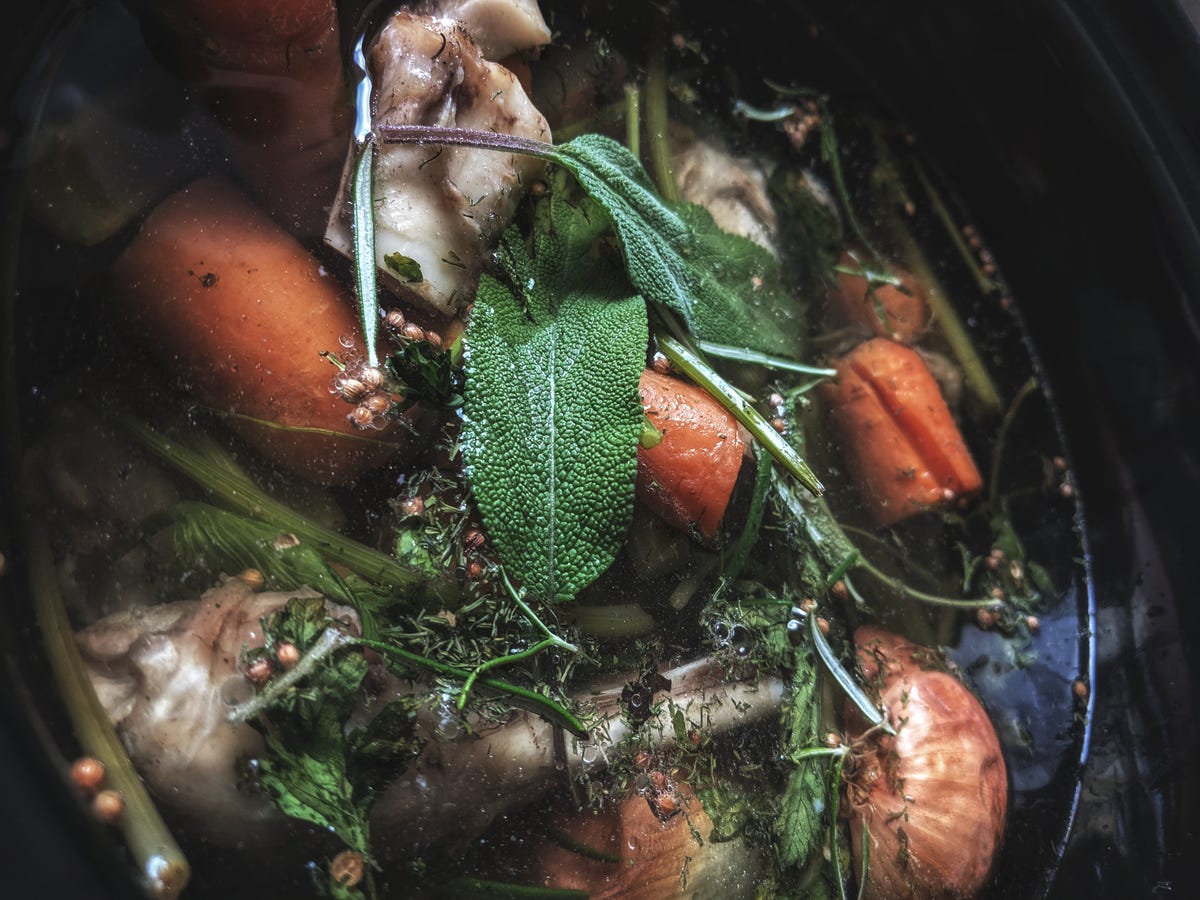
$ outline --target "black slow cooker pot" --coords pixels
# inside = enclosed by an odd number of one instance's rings
[[[681,4],[688,25],[718,33],[726,48],[775,72],[772,61],[825,52],[849,90],[867,92],[912,127],[1002,264],[1059,413],[1082,503],[1082,529],[1092,577],[1081,644],[1093,692],[1079,754],[1057,774],[1068,799],[1047,846],[1030,847],[1022,886],[1030,896],[1114,898],[1200,895],[1194,862],[1200,849],[1196,719],[1197,666],[1187,657],[1200,632],[1197,513],[1200,508],[1200,108],[1200,5],[1180,0],[989,0],[954,4],[935,0],[786,3],[762,0],[709,14]],[[0,797],[4,798],[3,882],[46,897],[104,897],[133,893],[108,837],[83,820],[49,749],[12,648],[34,636],[7,628],[0,745]],[[10,97],[69,3],[24,10],[26,22],[5,32],[3,97]],[[1,584],[5,608],[18,603],[10,521],[0,535],[9,568]],[[6,105],[1,134],[10,160],[28,123]],[[4,353],[11,354],[18,338],[6,333]],[[12,290],[9,256],[3,286]]]

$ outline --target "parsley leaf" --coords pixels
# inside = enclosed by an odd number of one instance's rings
[[[506,233],[499,252],[505,279],[482,275],[473,313],[464,340],[466,379],[462,444],[466,472],[488,532],[510,571],[534,594],[548,600],[572,598],[615,560],[632,516],[637,447],[644,419],[638,388],[649,337],[645,305],[606,258],[596,239],[604,223],[603,213],[589,203],[571,205],[556,188],[537,205],[532,254],[515,228]]]
[[[349,647],[335,651],[300,682],[284,691],[251,724],[264,736],[265,750],[257,762],[258,782],[284,814],[332,832],[348,848],[371,858],[369,816],[377,791],[404,771],[422,746],[416,734],[415,703],[411,698],[388,705],[365,726],[347,728],[369,666],[361,652]],[[283,609],[263,619],[269,651],[286,642],[306,652],[331,625],[321,598],[292,598]],[[375,896],[368,864],[367,896]]]
[[[809,758],[796,762],[787,776],[776,824],[780,861],[784,866],[803,866],[819,851],[824,836],[822,811],[824,807],[827,781],[825,759]],[[815,746],[818,742],[820,704],[817,690],[818,684],[816,663],[811,650],[798,650],[795,654],[789,694],[783,714],[782,746],[785,754]]]

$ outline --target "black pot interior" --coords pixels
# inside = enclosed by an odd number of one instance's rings
[[[1188,857],[1196,851],[1196,674],[1184,651],[1200,629],[1192,515],[1200,502],[1200,386],[1196,361],[1200,356],[1200,114],[1192,99],[1200,77],[1200,47],[1195,28],[1172,2],[1002,2],[951,4],[922,0],[904,3],[746,3],[733,21],[724,10],[687,10],[686,28],[741,60],[739,84],[752,102],[764,76],[781,82],[818,78],[841,98],[867,98],[913,129],[925,154],[999,259],[1059,416],[1082,506],[1081,528],[1091,576],[1078,598],[1083,631],[1068,642],[1092,685],[1092,702],[1049,791],[1028,797],[1022,816],[1054,820],[1028,840],[1016,831],[1000,865],[1005,896],[1123,897],[1162,893],[1186,896],[1198,885]],[[9,632],[7,712],[16,724],[0,745],[2,793],[30,811],[24,840],[6,846],[5,859],[32,868],[73,896],[107,896],[123,882],[109,839],[76,820],[74,803],[44,756],[45,726],[27,724],[37,705],[19,645],[34,638],[27,626]],[[36,42],[25,37],[7,86],[36,58]],[[10,109],[5,118],[13,149],[26,123]],[[6,607],[13,598],[11,571],[4,584]],[[48,14],[27,36],[54,24]]]

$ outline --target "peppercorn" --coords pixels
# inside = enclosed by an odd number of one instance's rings
[[[97,818],[106,824],[114,825],[119,822],[124,812],[125,806],[123,798],[119,792],[111,789],[106,789],[98,792],[92,800],[92,809]]]
[[[106,772],[104,764],[94,757],[84,756],[74,761],[70,771],[72,781],[87,793],[91,795],[99,791],[104,782]]]

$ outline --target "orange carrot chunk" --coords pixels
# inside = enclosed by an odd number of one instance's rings
[[[309,242],[319,238],[325,227],[328,205],[333,201],[350,141],[353,113],[344,79],[338,13],[334,0],[138,0],[143,13],[166,29],[175,61],[224,130],[226,148],[243,182],[261,204],[286,228]]]
[[[350,296],[298,242],[226,180],[208,176],[169,196],[151,215],[112,269],[113,291],[124,321],[208,406],[243,417],[230,419],[230,425],[265,455],[315,480],[341,481],[361,472],[396,452],[396,442],[409,440],[399,427],[359,432],[347,419],[353,407],[330,391],[335,369],[320,352],[344,353],[338,340],[345,335],[362,346]],[[317,428],[329,433],[296,431]]]
[[[877,335],[910,344],[927,329],[931,318],[930,307],[919,285],[913,276],[903,270],[892,268],[886,274],[898,279],[902,287],[884,283],[871,283],[866,276],[837,272],[837,287],[831,293],[832,303],[839,316],[847,323],[857,325]],[[843,269],[863,270],[863,262],[851,253],[843,253],[839,264]]]
[[[706,541],[714,539],[728,503],[742,463],[745,439],[736,420],[703,390],[681,380],[647,370],[641,375],[640,392],[647,417],[663,438],[656,446],[638,449],[637,497],[646,506],[673,526],[697,534]]]
[[[840,441],[840,448],[873,519],[880,525],[892,524],[918,512],[952,503],[981,489],[983,480],[931,373],[916,351],[890,340],[876,338],[862,344],[836,362],[837,380],[821,390]]]

